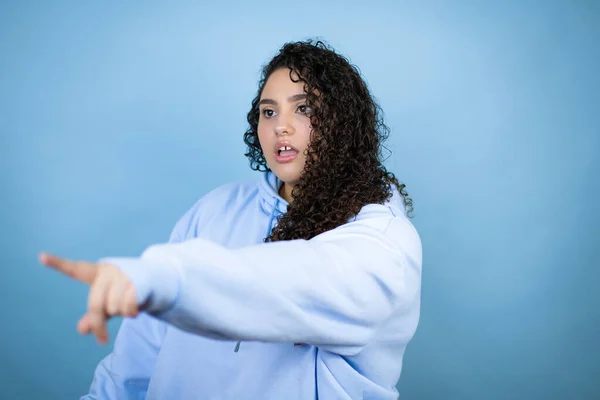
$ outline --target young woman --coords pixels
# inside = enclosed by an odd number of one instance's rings
[[[382,165],[380,150],[387,133],[380,111],[356,69],[322,42],[287,43],[264,69],[257,95],[248,114],[249,129],[244,135],[252,168],[263,172],[261,181],[223,185],[200,199],[176,224],[168,244],[152,245],[138,258],[109,258],[96,263],[75,262],[42,253],[41,262],[91,285],[87,312],[77,325],[81,334],[94,333],[100,342],[107,342],[106,319],[116,315],[125,316],[112,353],[99,363],[87,399],[120,399],[131,398],[176,399],[397,399],[398,393],[395,387],[400,375],[405,348],[415,332],[419,317],[422,254],[419,236],[407,217],[412,205],[401,183]]]

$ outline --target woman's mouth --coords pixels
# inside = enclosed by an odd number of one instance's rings
[[[298,156],[299,152],[287,143],[286,144],[282,143],[278,143],[276,147],[275,156],[275,160],[279,163],[287,163],[292,161]]]

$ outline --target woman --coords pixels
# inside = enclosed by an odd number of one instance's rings
[[[87,312],[77,325],[81,334],[94,333],[100,342],[107,342],[106,319],[118,314],[124,318],[112,353],[98,364],[88,399],[152,398],[168,399],[397,399],[398,393],[395,387],[400,375],[405,347],[415,332],[419,316],[421,271],[421,242],[407,216],[412,204],[400,183],[381,165],[380,150],[387,133],[380,111],[356,69],[322,42],[288,42],[265,68],[248,116],[249,128],[244,137],[252,169],[264,171],[261,181],[225,185],[204,196],[177,222],[168,244],[151,246],[138,258],[105,258],[97,264],[74,262],[42,253],[41,262],[91,285]]]

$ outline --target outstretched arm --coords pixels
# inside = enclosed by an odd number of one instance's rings
[[[402,302],[412,301],[419,291],[421,254],[420,243],[413,229],[407,229],[403,220],[391,218],[386,230],[379,230],[359,222],[350,223],[312,239],[261,244],[232,250],[202,239],[194,239],[181,243],[150,246],[139,258],[105,258],[100,265],[70,264],[64,260],[52,264],[74,278],[90,282],[94,275],[98,286],[94,293],[105,293],[105,302],[90,308],[89,330],[102,335],[104,331],[96,330],[96,313],[132,315],[141,309],[179,328],[202,335],[231,340],[251,340],[306,343],[318,345],[337,345],[360,348],[366,344],[379,325],[387,319]],[[124,300],[118,302],[114,293],[121,293]],[[105,287],[110,280],[115,290]],[[128,284],[132,284],[136,290],[130,291]],[[108,276],[100,280],[101,273]],[[80,325],[88,326],[85,320]]]

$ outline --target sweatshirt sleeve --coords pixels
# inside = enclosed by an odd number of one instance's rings
[[[413,303],[420,290],[421,249],[419,237],[409,223],[394,216],[384,229],[377,229],[360,222],[352,222],[308,240],[298,240],[260,244],[232,250],[203,239],[194,239],[178,244],[162,244],[149,247],[140,258],[109,258],[101,261],[115,265],[130,277],[136,288],[139,303],[144,305],[146,311],[179,328],[193,333],[225,340],[253,340],[271,342],[297,342],[318,345],[363,348],[378,328],[402,303]]]
[[[147,392],[150,379],[166,329],[165,323],[146,313],[142,313],[136,318],[124,318],[119,329],[112,352],[97,364],[89,393],[81,398],[82,400],[109,399],[144,399]],[[185,226],[187,219],[183,217],[172,231],[169,241],[171,243],[181,242]]]

